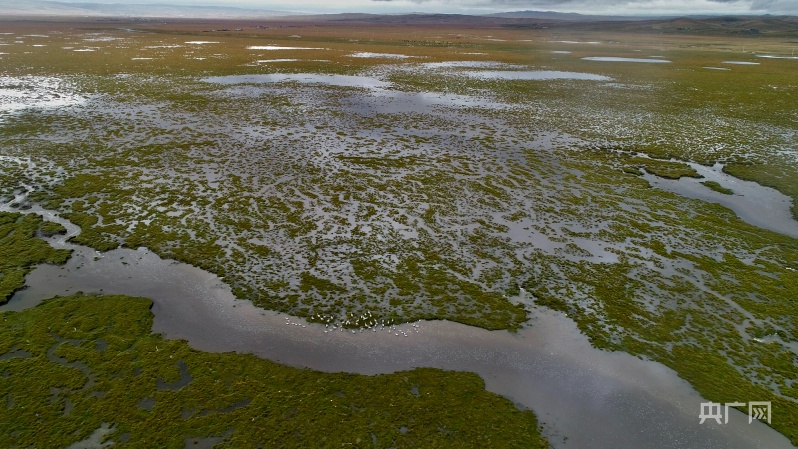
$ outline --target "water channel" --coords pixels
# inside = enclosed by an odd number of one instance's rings
[[[236,299],[220,278],[193,266],[163,259],[146,249],[119,249],[102,253],[66,241],[81,230],[53,212],[35,206],[27,211],[67,226],[68,234],[47,239],[54,247],[74,249],[73,256],[65,266],[41,265],[26,277],[27,288],[16,293],[0,310],[20,310],[34,306],[44,298],[78,292],[141,296],[153,299],[154,331],[170,339],[186,339],[192,347],[205,351],[250,353],[296,367],[305,367],[328,372],[344,371],[368,374],[393,372],[425,366],[478,373],[486,381],[486,388],[534,411],[544,425],[544,432],[555,448],[793,448],[786,438],[759,421],[749,424],[747,414],[732,409],[728,424],[718,424],[711,419],[699,425],[700,404],[705,401],[690,385],[665,366],[621,353],[596,350],[564,314],[531,306],[533,319],[517,333],[490,331],[446,321],[418,322],[366,331],[331,331],[320,324],[311,324],[302,319],[257,308],[249,301]],[[0,210],[12,210],[8,202]]]

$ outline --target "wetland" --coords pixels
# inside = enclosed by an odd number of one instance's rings
[[[790,447],[798,442],[798,154],[795,59],[754,57],[751,53],[789,54],[779,38],[695,37],[508,29],[387,27],[377,36],[367,26],[305,24],[268,28],[239,23],[242,33],[210,32],[191,22],[128,24],[0,21],[3,69],[0,75],[0,280],[0,395],[14,419],[6,423],[4,446],[65,446],[85,440],[178,447],[201,440],[218,447],[240,447],[254,441],[300,447],[314,441],[331,446],[408,447]],[[773,422],[747,424],[747,409],[739,406],[728,425],[698,425],[701,402],[771,401]],[[169,423],[161,433],[147,434],[154,422]]]

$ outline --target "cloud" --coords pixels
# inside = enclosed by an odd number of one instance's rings
[[[614,15],[679,15],[702,14],[753,14],[798,15],[798,0],[342,0],[338,2],[330,2],[323,0],[228,0],[229,6],[237,6],[291,10],[302,10],[306,12],[398,12],[403,11],[428,12],[477,13],[519,10],[533,10]],[[70,2],[88,1],[102,3],[161,3],[165,4],[218,5],[219,1],[209,0],[59,0]]]
[[[752,0],[752,9],[766,13],[792,15],[798,15],[798,3],[794,0]]]

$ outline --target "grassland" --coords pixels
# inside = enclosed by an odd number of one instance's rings
[[[162,255],[189,262],[222,276],[238,295],[264,307],[306,317],[371,314],[396,320],[448,319],[491,329],[516,329],[526,321],[526,307],[505,297],[524,288],[535,302],[566,312],[597,347],[624,351],[668,364],[712,401],[773,400],[775,428],[798,444],[798,374],[796,370],[798,241],[745,223],[726,208],[653,189],[639,176],[644,171],[667,178],[699,177],[688,162],[710,165],[723,162],[726,173],[774,187],[793,199],[793,215],[798,216],[795,60],[758,58],[753,52],[785,55],[791,47],[779,39],[520,30],[334,27],[250,28],[240,33],[208,31],[194,26],[141,25],[133,34],[97,26],[51,36],[46,47],[30,47],[31,38],[3,47],[9,81],[33,90],[55,76],[54,91],[74,102],[67,108],[23,110],[3,118],[0,129],[8,162],[0,168],[0,195],[32,185],[33,199],[61,212],[83,229],[77,241],[98,249],[146,246]],[[377,88],[299,82],[223,84],[203,81],[206,77],[262,73],[356,75],[391,85]],[[548,70],[598,74],[613,78],[608,82],[569,80],[534,81],[474,79],[453,62],[493,63],[500,70]],[[653,64],[583,61],[588,56],[658,57],[672,62]],[[352,57],[363,51],[406,55],[405,59]],[[248,46],[303,46],[314,50],[248,50]],[[759,63],[738,66],[727,60]],[[216,44],[189,44],[200,39]]]
[[[483,381],[475,374],[423,369],[373,376],[323,373],[288,367],[247,355],[205,353],[190,349],[184,341],[165,340],[152,332],[151,302],[147,299],[111,296],[76,296],[52,299],[29,311],[1,313],[0,333],[0,396],[5,417],[0,424],[0,444],[4,447],[64,447],[95,435],[101,441],[121,447],[183,447],[203,441],[216,443],[215,447],[501,447],[546,448],[533,412],[519,410],[508,400],[484,391]]]

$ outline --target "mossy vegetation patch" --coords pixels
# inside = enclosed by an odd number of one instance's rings
[[[705,181],[700,183],[712,190],[722,194],[729,195],[735,194],[733,190],[722,186],[722,185],[715,181]]]
[[[646,158],[631,158],[628,162],[634,166],[642,168],[651,173],[657,176],[668,179],[679,179],[683,177],[701,178],[702,176],[696,172],[696,170],[683,162],[667,161],[658,160]]]
[[[55,249],[37,235],[50,235],[65,231],[60,225],[43,221],[40,215],[0,212],[0,304],[7,302],[14,292],[25,285],[24,277],[37,265],[43,263],[64,264],[70,256],[71,250]]]

